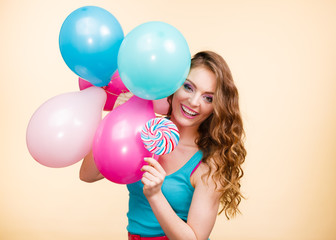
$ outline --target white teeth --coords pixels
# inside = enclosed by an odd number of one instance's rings
[[[198,113],[192,111],[188,109],[182,105],[182,109],[187,113],[190,115],[194,116]]]

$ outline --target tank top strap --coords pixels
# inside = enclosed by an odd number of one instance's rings
[[[185,167],[185,172],[187,176],[190,176],[195,168],[196,168],[202,159],[203,155],[202,151],[200,150],[196,152],[190,159],[186,164]]]

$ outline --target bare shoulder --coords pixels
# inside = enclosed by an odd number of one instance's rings
[[[192,175],[190,179],[191,183],[194,188],[197,186],[204,185],[213,189],[214,190],[216,185],[212,177],[214,171],[214,167],[210,165],[213,163],[206,164],[208,163],[201,162],[201,163]]]

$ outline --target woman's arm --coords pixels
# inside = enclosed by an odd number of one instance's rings
[[[89,154],[84,158],[80,169],[80,178],[82,181],[89,182],[89,183],[97,181],[103,179],[104,177],[99,171],[96,166],[94,160],[92,152],[92,149]]]
[[[205,164],[201,163],[200,165],[193,174],[193,179],[195,179],[195,189],[191,205],[189,210],[187,222],[193,229],[198,239],[208,239],[211,232],[215,224],[216,219],[218,212],[220,201],[220,192],[216,191],[216,187],[215,183],[212,179],[212,175],[209,176],[209,178],[202,179],[203,174],[208,172],[209,167]]]
[[[217,191],[215,191],[215,184],[210,181],[204,183],[200,178],[206,167],[201,164],[194,174],[197,172],[194,195],[192,201],[189,212],[187,223],[180,219],[171,207],[167,200],[162,193],[161,188],[165,175],[165,171],[156,160],[149,158],[145,160],[150,164],[144,166],[142,170],[145,171],[142,180],[144,187],[144,193],[153,211],[163,230],[169,239],[173,240],[184,239],[182,240],[208,239],[208,238],[215,223],[219,205],[219,195]]]
[[[91,150],[89,154],[84,158],[81,166],[79,176],[82,181],[89,182],[89,183],[94,182],[100,180],[104,178],[104,176],[100,173],[95,164],[93,155]],[[130,91],[126,93],[121,93],[116,100],[113,109],[121,105],[130,99],[133,95]]]

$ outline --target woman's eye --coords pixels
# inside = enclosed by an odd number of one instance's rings
[[[183,85],[185,90],[189,92],[192,92],[193,90],[191,86],[192,85],[186,84]]]
[[[204,96],[205,101],[209,103],[212,103],[213,99],[213,97],[211,96]]]

